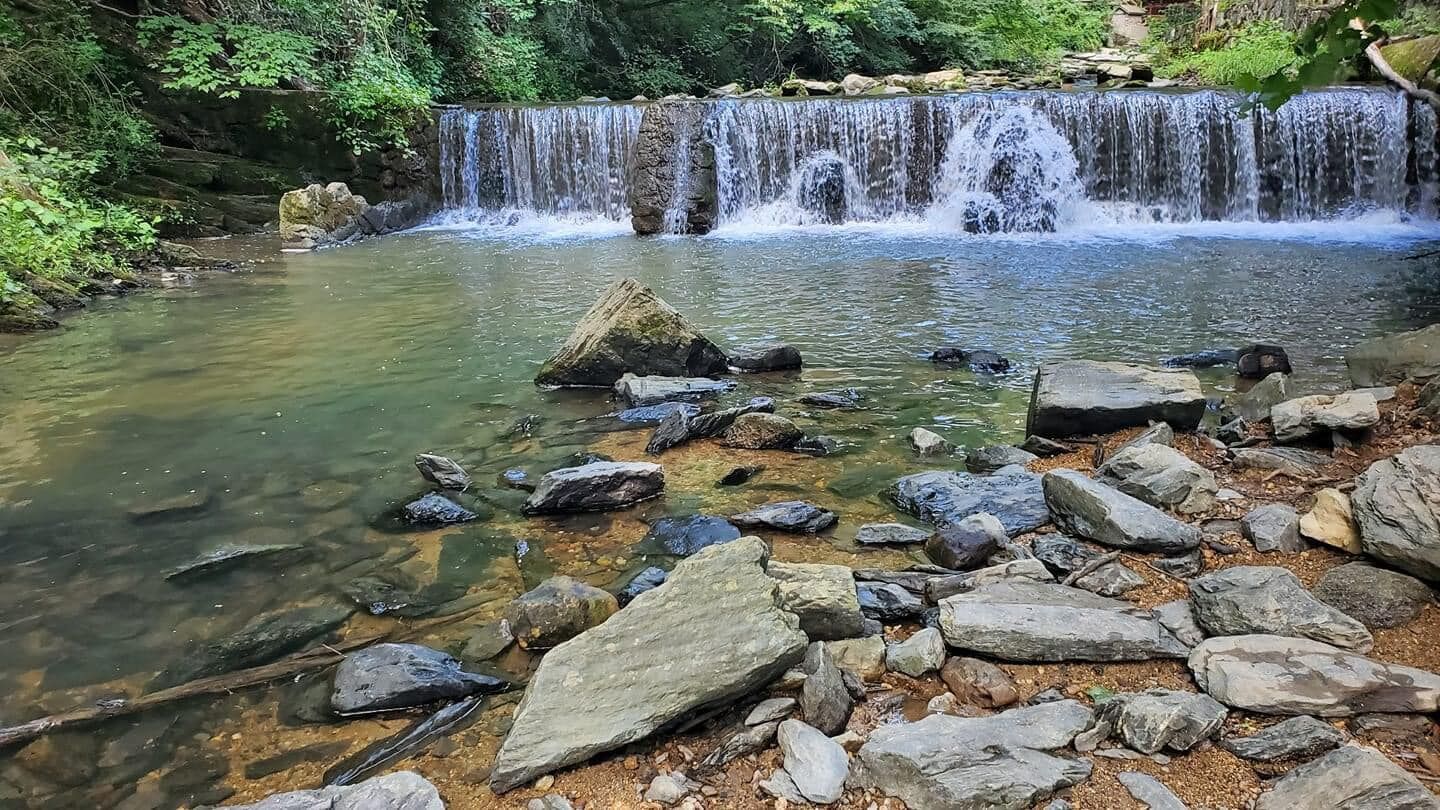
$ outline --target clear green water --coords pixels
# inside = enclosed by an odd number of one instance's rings
[[[932,426],[962,446],[1020,440],[1032,371],[1047,359],[1086,357],[1152,362],[1165,355],[1262,339],[1288,347],[1303,390],[1342,384],[1344,349],[1366,336],[1440,320],[1440,263],[1405,258],[1436,246],[1409,231],[1360,243],[1331,242],[1324,231],[1292,233],[1282,240],[1164,232],[1137,239],[985,240],[839,229],[832,232],[779,232],[756,238],[639,240],[614,234],[488,237],[465,229],[419,232],[315,254],[288,255],[246,271],[98,305],[57,333],[0,344],[0,570],[0,721],[17,721],[134,688],[206,639],[219,638],[265,610],[337,599],[345,582],[419,552],[426,576],[456,592],[503,600],[519,589],[518,581],[490,582],[522,537],[550,559],[539,569],[572,571],[604,585],[639,563],[613,561],[636,536],[634,519],[702,509],[720,511],[779,497],[810,497],[843,513],[831,545],[843,550],[858,524],[844,516],[887,514],[876,493],[897,475],[937,465],[913,460],[903,438],[914,425]],[[836,435],[847,446],[844,455],[782,464],[751,488],[721,493],[680,474],[666,499],[625,517],[523,522],[513,514],[519,496],[492,483],[508,466],[543,472],[577,451],[644,440],[612,436],[605,393],[537,391],[529,378],[606,284],[628,274],[644,280],[724,346],[775,338],[798,344],[808,361],[803,375],[744,377],[735,398],[770,394],[809,431]],[[494,516],[436,540],[395,530],[387,515],[424,490],[411,462],[419,450],[451,454],[472,472]],[[164,570],[224,542],[291,542],[308,546],[309,558],[277,568],[263,564],[188,583],[166,582]],[[922,357],[938,345],[990,347],[1010,357],[1019,370],[996,379],[932,368]],[[140,524],[126,513],[137,505],[194,491],[210,496],[200,514]],[[808,413],[790,400],[802,392],[841,387],[863,390],[867,409],[848,413]],[[587,555],[544,548],[577,531],[607,551]],[[532,439],[509,436],[510,425],[529,413],[544,417]],[[1202,376],[1218,395],[1233,381],[1217,370]],[[118,778],[102,769],[90,782]]]

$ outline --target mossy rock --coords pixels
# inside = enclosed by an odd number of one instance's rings
[[[1395,72],[1408,81],[1419,82],[1425,77],[1440,56],[1440,35],[1434,35],[1389,44],[1380,48],[1380,53]]]

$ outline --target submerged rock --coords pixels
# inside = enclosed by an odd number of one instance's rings
[[[355,610],[350,607],[327,605],[295,609],[258,616],[235,633],[221,639],[199,645],[187,653],[183,661],[177,662],[159,674],[149,686],[151,691],[178,685],[196,679],[260,665],[302,648],[309,642],[324,636],[342,625]]]
[[[724,353],[651,290],[633,278],[626,278],[612,284],[577,324],[563,347],[543,365],[536,377],[536,384],[560,386],[611,386],[626,373],[680,377],[703,377],[726,373],[728,363]]]
[[[503,793],[549,772],[636,741],[698,707],[722,704],[763,686],[800,660],[808,643],[795,616],[781,608],[777,584],[765,573],[768,551],[759,538],[747,538],[706,548],[678,564],[665,584],[640,596],[605,623],[582,634],[545,655],[531,681],[489,778],[493,789]],[[612,654],[611,649],[625,649],[624,655]],[[650,640],[635,646],[636,637]]]
[[[1218,701],[1234,708],[1270,714],[1340,717],[1365,712],[1435,712],[1440,705],[1440,675],[1413,668],[1383,663],[1318,641],[1274,635],[1245,635],[1210,638],[1195,647],[1187,662],[1197,684]]]
[[[977,373],[1002,374],[1008,372],[1011,367],[1010,361],[994,351],[983,349],[972,350],[953,347],[943,347],[932,352],[928,359],[934,364],[954,367],[963,366]]]
[[[455,503],[442,495],[432,492],[403,506],[402,516],[408,523],[425,526],[437,526],[468,522],[478,519],[479,515]]]
[[[724,443],[729,447],[758,450],[787,450],[792,448],[804,435],[802,430],[790,420],[784,417],[768,413],[751,413],[738,416],[724,434]]]
[[[1262,634],[1307,638],[1362,652],[1368,651],[1374,642],[1372,636],[1361,623],[1315,598],[1289,570],[1278,567],[1254,566],[1233,566],[1190,580],[1191,600],[1197,621],[1212,635],[1223,636]]]
[[[605,591],[567,576],[554,576],[512,601],[506,608],[505,615],[516,641],[525,649],[545,649],[553,647],[606,620],[620,609],[616,597]]]
[[[999,472],[986,476],[958,472],[934,471],[919,473],[901,478],[888,490],[888,495],[898,507],[928,523],[938,526],[955,525],[971,515],[982,512],[994,515],[1011,536],[1039,528],[1050,521],[1050,514],[1045,502],[1040,476],[1019,470]]]
[[[463,671],[460,662],[447,654],[417,644],[381,643],[347,655],[336,670],[330,707],[339,715],[346,715],[417,706],[443,699],[455,699],[479,693],[498,692],[508,688],[509,683],[496,678]]]
[[[738,486],[747,483],[764,470],[764,466],[754,465],[735,466],[716,482],[716,486]]]
[[[760,346],[744,347],[732,351],[729,357],[730,364],[741,371],[750,372],[761,372],[798,369],[802,367],[803,362],[801,352],[793,346],[785,344],[772,344]]]
[[[1101,597],[1079,589],[1046,583],[1010,581],[986,585],[941,600],[939,622],[946,641],[951,647],[978,652],[1005,660],[1024,662],[1072,661],[1120,661],[1184,657],[1188,650],[1163,627],[1153,612],[1137,610],[1130,603]]]
[[[1408,448],[1393,457],[1375,462],[1359,478],[1350,499],[1360,531],[1362,548],[1368,554],[1416,576],[1432,581],[1440,581],[1440,445],[1422,445]]]
[[[931,536],[932,532],[903,524],[895,523],[869,524],[860,527],[856,535],[856,542],[861,545],[907,545],[923,543]]]
[[[534,491],[527,500],[523,511],[527,514],[602,511],[622,508],[659,495],[663,492],[665,481],[661,465],[642,462],[597,462],[577,467],[563,468],[545,474]]]
[[[1353,384],[1358,387],[1394,385],[1409,379],[1424,379],[1440,375],[1440,323],[1422,329],[1395,334],[1362,342],[1346,354],[1346,362]]]
[[[233,810],[445,810],[445,806],[434,785],[414,772],[401,771],[372,778],[354,785],[327,787],[315,790],[304,790],[272,795],[256,803],[233,806]]]
[[[1355,746],[1343,746],[1327,755],[1291,770],[1256,800],[1255,810],[1352,810],[1438,810],[1440,802],[1419,780],[1374,749]]]
[[[1193,526],[1183,523],[1154,507],[1073,470],[1057,469],[1045,474],[1043,481],[1044,499],[1058,527],[1079,537],[1113,547],[1174,554],[1198,547],[1202,533]]]
[[[628,604],[640,594],[653,589],[664,583],[668,576],[668,572],[661,568],[652,566],[641,571],[631,578],[627,583],[616,595],[617,601],[622,607]]]
[[[735,388],[734,381],[702,378],[655,376],[637,376],[626,372],[614,386],[616,398],[631,408],[654,406],[669,402],[693,402],[717,398]]]
[[[837,409],[846,410],[858,408],[862,398],[860,393],[852,389],[836,391],[815,392],[802,395],[797,400],[802,404],[827,409]]]
[[[471,479],[468,473],[456,462],[446,457],[422,452],[415,457],[415,464],[423,479],[444,489],[463,491],[471,485]]]
[[[1311,757],[1336,748],[1346,741],[1342,732],[1330,725],[1309,716],[1298,716],[1268,727],[1248,737],[1231,737],[1217,741],[1221,748],[1248,760],[1267,762]]]
[[[214,499],[210,492],[200,490],[193,491],[172,497],[156,499],[136,504],[127,509],[127,515],[134,523],[142,523],[194,516],[206,511],[214,504]]]
[[[262,558],[272,564],[296,559],[309,553],[305,547],[297,544],[235,544],[231,543],[216,547],[166,572],[164,578],[168,580],[188,579],[216,573]]]
[[[1194,430],[1205,413],[1206,401],[1197,377],[1191,372],[1165,372],[1120,363],[1076,360],[1042,365],[1037,373],[1027,424],[1027,433],[1056,438],[1070,436],[1107,433],[1152,422],[1166,422],[1180,430]]]
[[[785,501],[765,504],[754,509],[731,516],[730,521],[744,528],[766,528],[795,533],[817,533],[831,527],[838,519],[835,513],[803,501]]]
[[[1010,710],[991,717],[965,718],[935,713],[917,722],[883,725],[874,730],[857,753],[852,768],[852,784],[902,799],[911,810],[949,810],[990,808],[994,810],[1027,810],[1053,793],[1083,781],[1091,773],[1092,763],[1049,753],[1066,746],[1093,721],[1090,710],[1072,699]]]
[[[666,517],[655,521],[641,543],[648,548],[657,548],[668,554],[683,556],[689,556],[708,546],[739,539],[741,532],[725,518],[703,515],[692,515],[679,517]]]
[[[1209,349],[1176,356],[1167,357],[1161,360],[1161,365],[1170,368],[1207,368],[1235,363],[1239,357],[1237,351],[1232,349]]]

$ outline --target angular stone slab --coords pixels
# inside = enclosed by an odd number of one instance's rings
[[[414,772],[401,771],[371,778],[353,785],[327,787],[315,790],[304,790],[272,795],[256,803],[232,806],[231,810],[445,810],[445,805],[433,784]]]
[[[1436,711],[1440,704],[1440,676],[1423,670],[1380,662],[1318,641],[1271,635],[1244,635],[1209,638],[1194,648],[1187,662],[1197,684],[1218,701],[1232,707],[1268,714],[1339,717],[1368,712],[1401,713]]]
[[[1162,509],[1170,509],[1189,514],[1204,512],[1213,507],[1219,487],[1211,472],[1173,448],[1155,443],[1118,451],[1097,470],[1100,480],[1131,496]]]
[[[783,608],[799,617],[801,629],[813,640],[831,640],[857,637],[863,634],[864,621],[855,583],[849,567],[837,565],[771,562],[767,570],[769,575],[779,583],[780,602]]]
[[[704,377],[722,374],[729,370],[725,353],[651,290],[633,278],[626,278],[612,284],[580,320],[560,350],[543,364],[535,379],[537,384],[555,386],[611,386],[625,373],[679,377]]]
[[[1293,769],[1257,799],[1254,810],[1440,810],[1440,800],[1417,779],[1376,750],[1368,747],[1344,746],[1325,756]]]
[[[1049,752],[1065,747],[1092,722],[1091,710],[1071,699],[1010,710],[990,717],[964,718],[935,713],[915,723],[883,725],[873,731],[856,755],[851,768],[851,786],[874,789],[902,800],[912,810],[1026,810],[1056,792],[1087,779],[1093,767],[1088,760],[1067,758]]]
[[[664,491],[665,479],[661,465],[644,462],[595,462],[581,466],[559,469],[545,474],[524,505],[523,513],[532,514],[603,511],[622,508],[659,495]]]
[[[808,643],[795,615],[781,608],[778,584],[764,572],[769,550],[759,538],[744,538],[702,550],[675,566],[665,584],[642,594],[608,621],[556,647],[541,659],[494,764],[489,783],[498,793],[514,789],[539,776],[643,738],[672,721],[700,707],[720,704],[760,688],[800,661]]]
[[[1175,554],[1198,548],[1202,534],[1198,528],[1181,522],[1155,507],[1092,479],[1075,470],[1058,469],[1046,473],[1043,479],[1043,491],[1046,503],[1057,526],[1073,535],[1112,547]]]
[[[1364,430],[1378,423],[1380,416],[1375,398],[1369,393],[1351,391],[1334,396],[1314,395],[1290,400],[1274,405],[1271,410],[1271,422],[1276,440],[1283,443],[1295,442],[1316,434],[1333,430],[1354,431]]]
[[[1083,360],[1044,364],[1037,373],[1027,420],[1027,433],[1053,438],[1108,433],[1153,422],[1166,422],[1178,430],[1188,431],[1197,428],[1204,414],[1206,403],[1198,378],[1190,371],[1162,371],[1129,364]]]
[[[736,387],[734,381],[703,378],[657,376],[638,376],[627,373],[614,386],[615,396],[629,408],[651,407],[670,402],[697,402],[702,400],[718,398]]]
[[[1233,566],[1192,579],[1189,583],[1192,604],[1197,622],[1211,635],[1226,636],[1261,634],[1307,638],[1361,652],[1368,652],[1373,645],[1373,637],[1362,623],[1315,598],[1288,569],[1269,566]]]
[[[1311,757],[1339,747],[1345,740],[1343,733],[1334,727],[1310,716],[1298,716],[1270,726],[1251,736],[1226,738],[1218,741],[1219,746],[1243,758],[1255,761],[1273,761]]]
[[[1034,530],[1048,523],[1050,518],[1038,475],[1018,470],[1012,472],[1003,471],[986,476],[958,472],[930,471],[903,477],[890,488],[888,495],[898,507],[920,519],[937,526],[952,526],[977,513],[988,513],[997,517],[1011,536]]]
[[[1357,480],[1357,487],[1351,495],[1351,505],[1360,533],[1360,543],[1365,552],[1413,575],[1432,581],[1440,581],[1440,445],[1423,445],[1408,448],[1395,456],[1374,463]]]
[[[1185,657],[1189,650],[1164,628],[1153,612],[1135,609],[1130,603],[1098,596],[1085,591],[1056,584],[1010,581],[987,585],[940,601],[940,628],[950,647],[978,652],[1006,660],[1025,662],[1078,661],[1127,661]]]

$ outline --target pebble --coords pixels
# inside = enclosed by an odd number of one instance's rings
[[[553,786],[555,782],[553,775],[545,775],[536,780],[534,787],[537,790],[543,791],[547,790]]]

